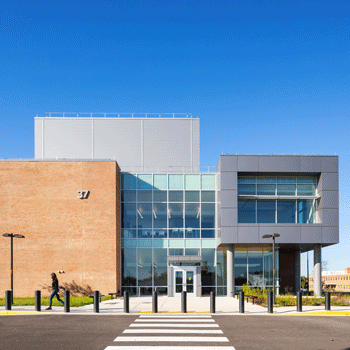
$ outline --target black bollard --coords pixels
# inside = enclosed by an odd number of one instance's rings
[[[124,291],[124,313],[129,313],[129,295],[128,291]]]
[[[244,293],[245,292],[241,291],[239,293],[239,313],[244,313]]]
[[[327,311],[331,310],[331,303],[330,292],[325,292],[325,310],[329,310]]]
[[[65,290],[64,295],[64,311],[66,312],[70,312],[70,292],[69,290]]]
[[[210,313],[215,313],[216,309],[215,298],[215,293],[216,292],[212,291],[210,293]]]
[[[152,295],[152,312],[154,313],[158,313],[158,306],[157,291],[154,291]]]
[[[99,291],[94,291],[94,311],[95,313],[99,313]]]
[[[37,311],[41,311],[41,292],[42,291],[38,290],[36,291],[35,292],[35,310]]]
[[[12,294],[11,290],[6,290],[5,293],[5,310],[11,310],[12,304]]]
[[[298,312],[302,312],[302,292],[297,292],[297,310]]]
[[[186,291],[182,291],[181,296],[181,312],[183,313],[187,313],[187,295]]]
[[[272,291],[268,291],[268,313],[273,313],[273,293]]]

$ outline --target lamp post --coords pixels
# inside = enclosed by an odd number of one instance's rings
[[[272,233],[274,234],[267,234],[262,236],[262,238],[272,238],[273,240],[273,302],[275,305],[275,238],[280,237],[280,234],[276,233]]]
[[[11,304],[13,304],[13,238],[25,238],[25,236],[18,234],[9,233],[5,233],[4,235],[3,233],[3,237],[10,237],[11,239]]]

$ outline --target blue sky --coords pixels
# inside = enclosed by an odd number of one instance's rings
[[[0,14],[0,158],[34,158],[34,117],[49,111],[108,112],[188,112],[201,118],[201,165],[216,165],[220,153],[339,154],[340,174],[340,244],[323,249],[323,259],[328,261],[328,269],[341,270],[350,264],[349,212],[350,176],[349,146],[350,56],[350,1],[208,1],[204,0],[150,1],[34,1],[13,1],[3,2]]]

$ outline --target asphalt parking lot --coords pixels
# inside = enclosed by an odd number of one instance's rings
[[[138,316],[113,316],[91,315],[82,316],[74,315],[39,315],[27,316],[22,315],[18,316],[0,316],[0,350],[29,349],[33,350],[62,349],[104,350],[108,347],[119,346],[118,348],[125,346],[187,346],[192,349],[198,346],[208,346],[212,349],[220,349],[220,347],[232,347],[237,350],[250,349],[319,349],[350,350],[350,317],[334,316],[243,316],[212,316],[213,321],[208,326],[216,324],[217,330],[221,330],[223,334],[217,334],[211,339],[227,337],[228,342],[223,343],[209,342],[188,343],[180,342],[180,338],[189,335],[180,333],[175,335],[179,341],[167,342],[132,342],[124,341],[120,343],[114,341],[117,337],[128,335],[122,332],[130,328],[131,324],[137,325]],[[151,323],[145,323],[144,334],[136,334],[136,336],[147,336],[147,329]],[[176,323],[173,319],[169,319],[170,325],[164,324],[163,329],[169,328]],[[155,337],[161,335],[154,330],[148,336]],[[181,329],[190,329],[186,325]],[[150,322],[156,322],[156,318]]]

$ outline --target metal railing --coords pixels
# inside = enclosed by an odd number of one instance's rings
[[[120,112],[113,113],[95,112],[91,113],[83,112],[45,112],[45,117],[49,118],[58,117],[67,118],[71,117],[82,118],[126,118],[130,119],[135,118],[193,118],[192,113],[118,113]]]

